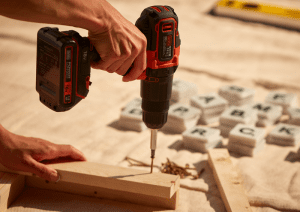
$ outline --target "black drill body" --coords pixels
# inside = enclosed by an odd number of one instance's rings
[[[169,106],[172,90],[173,75],[178,67],[178,60],[180,44],[180,40],[178,30],[178,18],[172,7],[168,6],[154,6],[146,8],[142,13],[140,17],[135,24],[139,30],[147,37],[147,60],[146,79],[141,81],[141,87],[140,94],[142,98],[143,121],[149,129],[160,129],[167,121]],[[152,65],[156,63],[158,65]]]
[[[45,27],[38,30],[37,43],[37,60],[36,89],[40,95],[40,101],[49,108],[57,112],[68,111],[88,95],[90,82],[90,60],[97,62],[101,59],[98,53],[90,42],[88,38],[79,36],[78,32],[73,30],[61,32],[56,28]],[[167,121],[169,106],[172,90],[173,75],[178,67],[178,61],[180,46],[180,41],[178,29],[178,18],[172,7],[168,6],[154,6],[144,9],[135,25],[147,38],[147,68],[138,79],[141,79],[141,85],[140,94],[142,98],[143,121],[149,129],[160,129]],[[125,75],[130,72],[130,68]]]

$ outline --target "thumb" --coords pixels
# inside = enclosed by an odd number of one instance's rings
[[[51,181],[55,181],[55,182],[59,180],[59,176],[56,170],[52,168],[51,167],[38,162],[32,158],[30,156],[27,161],[27,172],[30,172],[46,180]]]

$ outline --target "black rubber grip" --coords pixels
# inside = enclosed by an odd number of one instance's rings
[[[101,58],[99,54],[95,48],[93,48],[92,53],[91,60],[92,58],[93,62],[97,63],[98,62],[102,59]],[[133,67],[133,65],[130,66],[130,67],[124,75],[121,76],[126,76],[131,70]]]
[[[100,55],[99,54],[95,48],[94,46],[92,52],[91,56],[91,60],[96,63],[100,61],[101,59]]]

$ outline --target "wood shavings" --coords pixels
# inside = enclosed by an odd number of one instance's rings
[[[186,164],[185,167],[180,166],[177,164],[171,161],[167,158],[167,162],[161,164],[161,167],[154,165],[153,167],[159,168],[162,173],[172,174],[175,175],[179,175],[181,179],[183,179],[189,176],[193,177],[193,179],[198,179],[200,175],[204,172],[204,168],[198,171],[198,173],[194,175],[190,172],[187,171],[190,170],[196,170],[196,168],[190,168],[189,164]],[[125,160],[128,161],[130,164],[130,166],[135,166],[150,167],[150,165],[140,161],[133,159],[129,157],[125,157],[124,161]]]

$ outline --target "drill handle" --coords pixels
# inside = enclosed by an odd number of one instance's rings
[[[91,60],[96,63],[100,61],[101,59],[101,58],[95,47],[91,44]],[[126,76],[131,70],[133,67],[133,63],[124,75],[121,76]],[[145,75],[143,74],[136,79],[143,79],[142,75]]]
[[[91,44],[91,60],[96,63],[100,61],[101,59],[101,58],[95,47]]]

